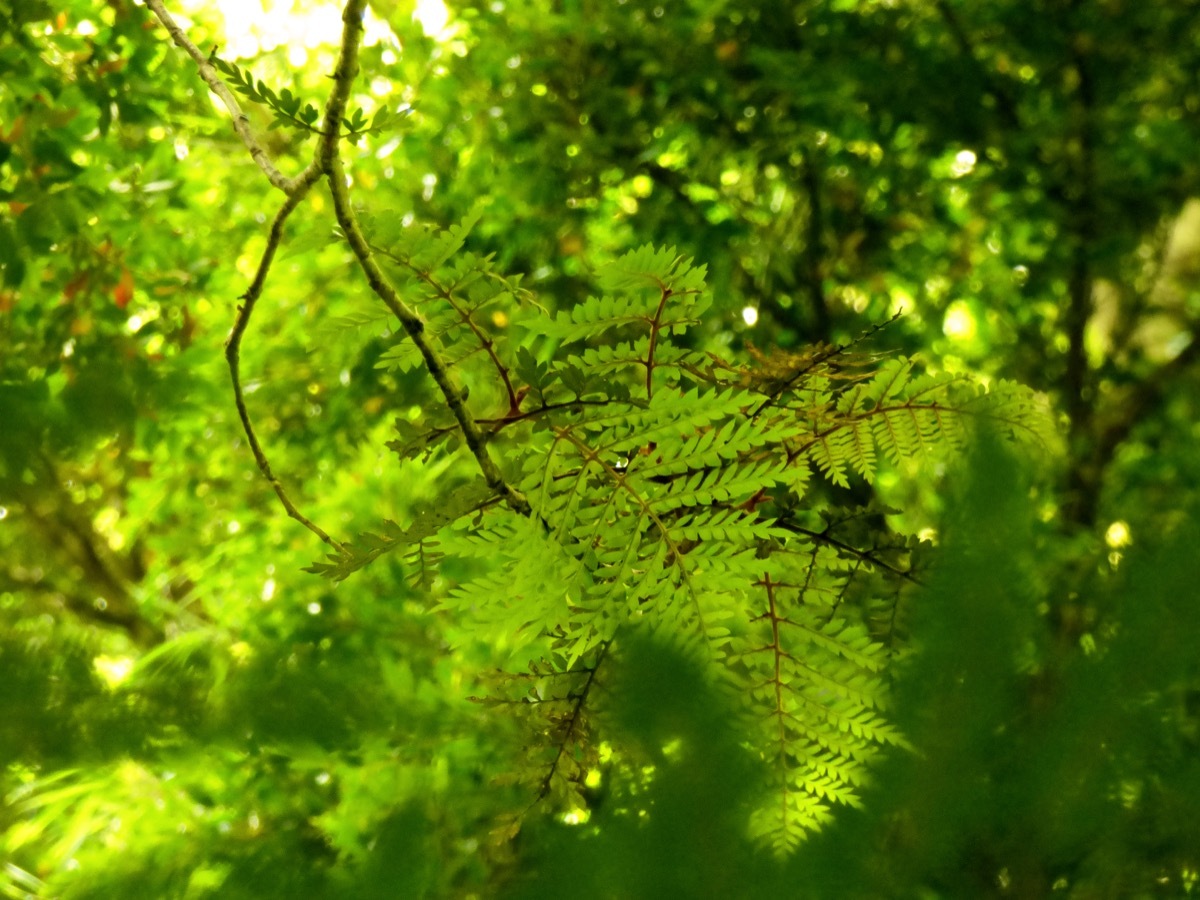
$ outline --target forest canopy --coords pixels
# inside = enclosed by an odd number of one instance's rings
[[[1178,897],[1200,879],[1200,592],[1195,581],[1200,424],[1200,6],[1193,0],[893,0],[731,4],[715,0],[320,1],[0,0],[0,895],[17,898],[574,897]]]

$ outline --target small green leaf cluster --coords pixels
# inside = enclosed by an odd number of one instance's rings
[[[321,133],[317,123],[321,113],[313,103],[306,103],[287,88],[277,92],[261,79],[256,81],[253,75],[236,64],[221,59],[214,51],[208,60],[231,84],[234,90],[252,102],[270,109],[274,117],[268,130],[288,127],[315,134]],[[342,123],[346,129],[344,136],[355,142],[364,135],[383,132],[412,110],[407,107],[402,114],[382,105],[369,120],[363,108],[356,108]]]

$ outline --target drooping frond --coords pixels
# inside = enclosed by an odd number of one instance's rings
[[[782,854],[792,849],[808,832],[827,818],[830,804],[857,804],[855,789],[867,779],[867,766],[881,744],[902,744],[902,738],[883,716],[888,689],[880,674],[889,657],[886,648],[872,640],[864,626],[847,618],[841,607],[850,576],[831,549],[794,541],[764,563],[749,625],[730,643],[729,662],[746,681],[763,757],[769,768],[772,790],[754,816],[753,828]]]
[[[592,653],[568,666],[555,665],[544,660],[531,661],[524,671],[494,673],[484,681],[485,694],[471,698],[486,706],[498,708],[509,721],[515,720],[521,725],[522,739],[522,763],[506,780],[521,782],[535,799],[549,799],[556,808],[575,810],[586,808],[587,802],[583,795],[587,773],[597,763],[598,745],[591,739],[594,728],[594,711],[610,642],[601,643]]]

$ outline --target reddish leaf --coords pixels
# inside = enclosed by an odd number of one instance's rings
[[[118,308],[125,309],[133,295],[134,285],[134,280],[132,274],[128,268],[123,267],[121,275],[112,292],[114,301]]]

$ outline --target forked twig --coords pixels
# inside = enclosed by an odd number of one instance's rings
[[[352,85],[359,69],[358,55],[363,33],[363,17],[367,0],[348,0],[343,10],[343,30],[331,91],[326,103],[320,139],[309,166],[295,179],[282,174],[254,136],[236,100],[206,58],[166,10],[161,0],[147,0],[147,4],[174,39],[195,61],[206,84],[221,98],[233,117],[234,129],[270,182],[287,196],[274,218],[256,275],[242,299],[226,348],[239,417],[257,463],[289,515],[336,549],[340,545],[298,510],[274,473],[251,424],[240,379],[240,346],[255,305],[263,289],[288,217],[322,174],[327,177],[337,219],[372,290],[394,314],[416,346],[451,411],[488,485],[519,513],[529,516],[531,509],[525,497],[507,482],[487,448],[486,437],[451,377],[447,365],[425,333],[425,321],[403,301],[374,258],[353,209],[349,195],[347,178],[339,152],[340,131]]]
[[[161,0],[146,0],[148,6],[178,45],[194,60],[205,83],[224,103],[231,115],[234,129],[254,160],[273,186],[285,193],[285,199],[273,219],[266,244],[251,284],[242,297],[225,348],[239,419],[258,467],[272,487],[288,515],[335,549],[342,546],[298,509],[272,470],[264,450],[256,435],[245,401],[240,374],[240,355],[241,343],[283,237],[284,227],[289,216],[324,173],[317,152],[307,167],[295,178],[283,175],[251,131],[248,120],[237,101],[207,59],[168,12]]]
[[[201,77],[212,92],[220,98],[230,113],[235,131],[249,151],[251,156],[273,185],[291,197],[299,188],[308,171],[295,178],[291,178],[280,172],[250,129],[249,121],[234,95],[221,79],[207,58],[191,40],[166,9],[162,0],[146,0],[146,4],[166,29],[176,44],[182,48],[196,63]]]

